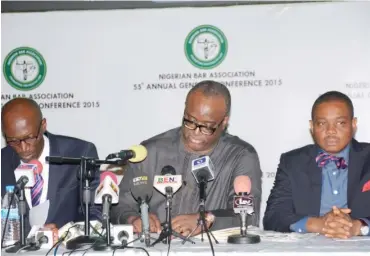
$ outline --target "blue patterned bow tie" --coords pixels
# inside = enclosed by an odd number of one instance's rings
[[[347,167],[347,165],[344,158],[343,157],[339,157],[332,155],[329,154],[325,152],[320,152],[316,158],[316,161],[318,165],[318,167],[322,168],[323,167],[331,161],[333,161],[336,165],[338,169],[346,169]]]

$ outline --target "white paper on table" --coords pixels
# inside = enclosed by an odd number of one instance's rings
[[[32,227],[27,237],[27,239],[32,238],[30,237],[35,236],[36,232],[41,228],[43,227],[41,226],[32,226]]]
[[[31,208],[29,212],[29,219],[30,225],[31,227],[36,226],[44,226],[45,223],[47,219],[49,210],[50,204],[49,200],[46,200],[45,202],[36,206]]]
[[[301,240],[305,240],[309,239],[318,235],[317,233],[305,233],[305,234],[290,232],[292,233],[284,233],[272,231],[265,231],[257,227],[253,226],[249,226],[247,230],[247,233],[257,235],[259,235],[262,241],[279,242],[295,242]],[[240,227],[233,227],[235,228],[231,228],[214,231],[212,232],[216,239],[223,242],[227,241],[228,236],[238,234],[240,234]],[[196,236],[194,237],[196,238],[200,238],[200,235]]]
[[[353,236],[355,237],[351,237],[346,239],[340,239],[336,238],[332,240],[343,242],[348,241],[352,242],[355,241],[370,241],[370,236]]]

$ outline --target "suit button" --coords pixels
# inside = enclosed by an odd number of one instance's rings
[[[333,192],[334,195],[337,195],[338,193],[337,189],[336,191],[335,189]]]

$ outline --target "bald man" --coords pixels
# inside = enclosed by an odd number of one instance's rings
[[[208,226],[215,230],[234,226],[238,226],[238,216],[234,216],[233,209],[234,181],[237,176],[248,176],[252,182],[252,186],[249,192],[254,196],[254,215],[248,218],[248,224],[258,226],[259,220],[261,193],[261,172],[258,155],[254,147],[236,136],[225,133],[229,121],[231,105],[231,95],[226,86],[215,81],[202,81],[193,87],[189,92],[186,98],[185,107],[181,120],[182,125],[151,138],[141,143],[148,149],[148,156],[143,162],[128,165],[120,186],[120,203],[112,208],[112,222],[119,224],[129,223],[133,225],[136,232],[141,232],[142,224],[137,204],[129,191],[131,181],[141,173],[148,175],[152,181],[155,175],[160,175],[162,168],[168,165],[172,166],[185,182],[181,189],[174,195],[172,203],[172,226],[173,230],[185,236],[199,234],[202,230],[197,226],[199,217],[199,188],[191,173],[191,162],[203,155],[209,156],[213,163],[215,179],[209,183],[206,190],[207,194],[206,207],[207,212],[206,221]],[[166,220],[166,198],[155,190],[149,203],[150,211],[150,228],[152,232],[160,232],[162,223]]]
[[[32,160],[38,160],[43,166],[42,174],[36,177],[39,185],[32,188],[26,188],[25,195],[28,208],[29,209],[45,202],[46,200],[50,200],[50,206],[46,223],[50,226],[55,226],[58,228],[71,221],[81,221],[84,219],[80,207],[80,192],[81,190],[77,176],[80,166],[76,165],[53,165],[45,161],[45,156],[61,156],[79,158],[82,156],[98,158],[97,151],[95,145],[89,142],[74,138],[52,134],[47,131],[47,121],[43,116],[41,110],[36,102],[27,98],[15,98],[4,105],[1,112],[2,130],[7,146],[1,150],[1,195],[4,196],[6,185],[16,185],[14,170],[22,163],[26,163]],[[91,218],[96,219],[100,217],[100,207],[93,206],[91,209]],[[99,177],[98,175],[92,183],[92,190],[95,190],[99,182]]]

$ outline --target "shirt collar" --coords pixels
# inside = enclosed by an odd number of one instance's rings
[[[336,154],[333,154],[338,157],[343,157],[347,164],[349,161],[349,155],[350,147],[351,143],[349,143],[343,150]],[[320,148],[319,152],[320,150],[320,152],[324,152],[328,153],[326,151]]]

